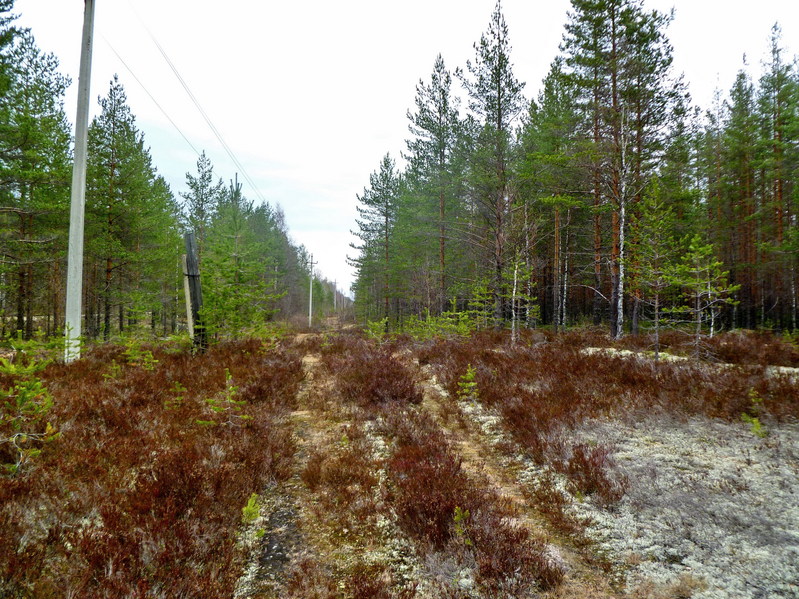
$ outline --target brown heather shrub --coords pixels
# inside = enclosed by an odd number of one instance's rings
[[[503,412],[510,409],[509,428],[515,430],[514,422],[523,427],[521,421],[537,421],[543,429],[560,426],[574,427],[587,418],[629,414],[639,410],[661,410],[677,415],[705,415],[737,420],[753,388],[764,400],[766,410],[777,418],[799,415],[799,388],[786,377],[770,376],[760,366],[744,366],[729,368],[690,362],[655,362],[651,359],[595,354],[585,355],[569,334],[562,334],[556,341],[530,349],[524,346],[492,348],[477,342],[454,343],[443,341],[428,353],[437,375],[451,395],[456,395],[458,379],[470,363],[474,366],[481,400]]]
[[[795,340],[781,336],[767,330],[759,331],[741,329],[717,334],[712,337],[704,337],[701,341],[701,355],[710,361],[730,364],[799,367],[799,346]],[[692,331],[668,328],[661,331],[660,338],[660,350],[675,355],[692,356],[694,352],[694,339]],[[654,335],[650,333],[636,335],[628,335],[617,341],[612,341],[608,338],[604,343],[596,343],[596,347],[615,347],[637,351],[650,351],[654,349]]]
[[[571,490],[574,494],[593,495],[597,496],[601,505],[608,506],[620,500],[628,486],[628,480],[622,475],[613,475],[616,469],[612,457],[610,448],[602,445],[591,447],[584,444],[577,444],[572,449],[572,454],[568,461],[558,468],[569,478]]]
[[[561,570],[547,561],[543,546],[529,538],[528,530],[509,524],[515,516],[507,501],[502,500],[485,485],[467,475],[438,425],[429,416],[414,405],[420,402],[421,395],[410,372],[394,356],[405,350],[397,341],[380,346],[353,335],[342,335],[332,340],[323,353],[323,361],[336,380],[335,387],[342,399],[361,407],[368,417],[375,420],[381,433],[391,441],[392,453],[386,464],[388,483],[383,500],[392,509],[403,532],[416,542],[421,552],[452,552],[469,554],[481,587],[492,596],[500,592],[510,596],[536,585],[546,589],[555,584],[564,576]],[[315,485],[324,477],[324,461],[312,457],[305,477]],[[464,519],[456,525],[456,508]],[[390,399],[386,399],[387,390],[402,390],[388,393]],[[374,392],[377,385],[383,390],[379,393]]]
[[[752,393],[756,396],[769,416],[779,420],[799,417],[799,384],[786,376],[769,375],[763,366],[722,367],[704,363],[655,361],[644,358],[582,353],[582,348],[610,345],[608,337],[589,330],[548,336],[549,341],[531,347],[520,343],[512,347],[505,341],[492,346],[487,335],[465,340],[437,340],[418,348],[419,361],[431,365],[453,401],[457,396],[459,380],[470,365],[476,369],[475,379],[481,402],[497,411],[502,417],[503,426],[532,460],[539,464],[547,464],[570,477],[572,491],[596,496],[601,504],[608,505],[621,498],[627,483],[614,467],[608,448],[569,447],[563,440],[562,431],[575,428],[588,419],[607,417],[636,417],[642,413],[662,412],[682,418],[701,415],[738,421],[743,413],[752,410]],[[783,340],[768,339],[761,347],[780,347],[779,351],[764,350],[772,361],[778,355],[783,362],[792,360]],[[747,346],[747,361],[753,362],[754,346]]]
[[[714,336],[714,338],[703,341],[711,355],[721,362],[735,364],[751,364],[793,367],[799,367],[799,345],[794,341],[776,335],[768,331],[758,331],[738,330]]]
[[[354,599],[410,599],[416,596],[416,585],[410,585],[405,588],[397,588],[393,583],[393,576],[387,567],[383,565],[357,563],[350,570],[345,579],[344,585],[347,597]]]
[[[566,495],[558,489],[554,473],[548,470],[541,474],[535,484],[530,487],[525,488],[525,495],[535,503],[538,511],[545,515],[553,528],[568,537],[579,546],[587,543],[584,533],[587,522],[579,520],[568,511],[569,501]]]
[[[41,376],[55,400],[50,417],[62,438],[46,446],[33,467],[15,478],[0,479],[0,595],[42,597],[84,596],[125,597],[164,596],[231,597],[242,557],[235,543],[242,507],[252,492],[258,492],[268,483],[289,476],[294,447],[289,429],[276,420],[292,408],[302,369],[296,355],[278,350],[263,352],[259,341],[243,341],[215,346],[204,355],[192,356],[147,346],[156,361],[151,370],[127,364],[124,349],[106,345],[91,349],[83,359],[68,366],[52,364]],[[206,401],[225,392],[225,368],[248,401],[237,409],[243,420],[213,413]],[[218,424],[197,424],[202,420]]]
[[[313,452],[300,475],[303,481],[315,497],[315,507],[326,524],[332,524],[340,531],[348,530],[355,535],[356,531],[375,524],[378,516],[378,508],[375,503],[374,492],[378,482],[375,471],[378,466],[370,458],[369,449],[362,444],[352,443],[346,446],[328,447]]]
[[[341,334],[333,338],[322,354],[323,363],[331,373],[335,374],[336,389],[345,401],[349,401],[365,408],[394,404],[421,403],[422,395],[411,371],[394,356],[396,345],[389,344],[379,345],[362,337],[351,334]]]
[[[461,550],[471,554],[477,564],[477,581],[490,595],[522,593],[533,584],[545,589],[555,586],[562,580],[563,572],[546,558],[544,545],[530,538],[528,530],[508,523],[516,516],[508,502],[502,500],[486,484],[481,484],[465,473],[441,431],[426,414],[411,409],[403,413],[395,412],[389,416],[387,426],[395,436],[396,449],[387,467],[391,488],[387,501],[395,509],[400,527],[411,537],[418,540],[425,551],[450,550],[454,542]],[[456,523],[456,509],[461,515],[462,521]]]
[[[456,507],[463,507],[468,501],[466,496],[469,488],[469,481],[461,470],[461,463],[449,453],[443,454],[430,453],[431,447],[423,445],[417,446],[403,445],[398,448],[389,464],[389,471],[394,488],[388,499],[397,514],[400,525],[407,533],[438,550],[445,546],[453,533],[453,517]]]
[[[300,478],[312,493],[316,493],[323,479],[323,468],[326,458],[325,454],[317,450],[312,453],[308,459],[303,470],[300,474]]]
[[[317,561],[309,557],[305,557],[295,563],[287,577],[285,598],[290,599],[337,599],[341,596],[338,590],[338,584],[334,575]]]

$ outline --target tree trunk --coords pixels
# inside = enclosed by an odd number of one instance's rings
[[[439,313],[445,312],[447,308],[446,303],[447,299],[446,286],[445,255],[445,239],[446,235],[445,220],[445,195],[443,190],[440,190],[439,195],[439,258],[440,280],[440,300]]]
[[[25,334],[25,338],[29,339],[33,338],[33,326],[34,322],[33,315],[33,282],[34,278],[33,273],[33,266],[29,264],[27,268],[26,285],[26,313]]]
[[[562,283],[561,302],[562,306],[561,323],[562,328],[565,330],[567,322],[568,283],[569,275],[569,258],[570,236],[570,230],[569,226],[570,222],[570,210],[567,210],[567,217],[563,258],[564,263],[562,279]]]
[[[106,259],[105,277],[105,281],[103,297],[103,337],[104,341],[108,341],[110,337],[111,323],[111,287],[113,271],[113,261],[110,257]]]
[[[560,210],[556,206],[554,218],[554,241],[553,278],[553,326],[556,333],[559,331],[561,309],[560,284]]]
[[[26,294],[27,287],[26,280],[27,271],[25,265],[19,265],[17,276],[18,279],[17,284],[18,291],[17,295],[16,310],[17,314],[16,319],[16,329],[19,333],[17,334],[24,335],[25,333],[25,316]]]
[[[601,203],[601,174],[599,164],[593,163],[593,223],[594,227],[593,236],[593,244],[594,258],[593,262],[594,272],[593,324],[597,326],[601,324],[602,314],[602,303],[603,299],[601,294],[602,282],[601,270],[602,248],[601,215],[600,211]],[[601,141],[599,105],[599,90],[595,86],[594,93],[593,126],[593,141],[597,149]]]
[[[631,334],[635,336],[639,334],[639,329],[640,307],[641,302],[640,298],[640,294],[635,293],[633,303],[633,307],[631,317]]]

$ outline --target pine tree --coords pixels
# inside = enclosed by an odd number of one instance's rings
[[[443,58],[439,55],[436,60],[429,84],[420,81],[416,89],[415,112],[408,111],[407,116],[410,121],[409,129],[414,138],[407,141],[409,168],[409,185],[411,194],[420,199],[420,205],[413,210],[416,220],[414,230],[430,231],[432,223],[436,225],[438,240],[438,297],[436,302],[438,311],[444,312],[447,300],[447,257],[448,219],[451,220],[450,209],[455,199],[455,172],[453,160],[460,128],[457,97],[453,95],[451,89],[452,79],[444,64]]]
[[[16,298],[16,329],[28,337],[32,334],[34,313],[53,316],[52,330],[58,328],[61,283],[59,253],[63,246],[64,223],[68,206],[69,128],[63,109],[63,97],[70,80],[58,73],[58,61],[54,56],[42,53],[29,33],[23,32],[16,37],[8,55],[13,65],[9,87],[0,101],[1,128],[4,133],[0,150],[0,211],[7,233],[3,235],[4,268],[11,269],[1,278],[7,286],[3,294],[4,299]]]
[[[630,250],[628,257],[629,284],[641,302],[652,307],[653,312],[654,344],[655,359],[659,359],[661,321],[668,290],[674,285],[675,265],[677,245],[674,236],[677,224],[676,215],[665,199],[659,180],[653,178],[631,223]]]
[[[758,283],[757,208],[755,193],[757,134],[754,87],[748,74],[741,69],[730,92],[730,99],[725,104],[725,116],[723,124],[721,161],[722,167],[721,201],[726,204],[724,216],[730,227],[729,248],[724,254],[730,255],[731,280],[741,285],[740,323],[747,327],[755,327],[757,322],[757,307],[761,290]]]
[[[352,233],[362,240],[362,245],[352,245],[361,254],[350,261],[358,270],[358,278],[365,276],[372,291],[365,297],[359,297],[356,293],[356,301],[369,301],[381,296],[383,305],[382,317],[388,319],[390,315],[390,287],[392,263],[393,237],[402,182],[402,177],[395,169],[395,162],[387,153],[382,160],[379,169],[370,175],[370,185],[357,198],[361,205],[356,207],[361,218],[357,220],[358,230]],[[382,288],[382,293],[377,289]]]
[[[770,262],[759,267],[769,279],[767,303],[776,311],[776,321],[781,328],[788,323],[788,314],[795,303],[795,284],[795,258],[792,254],[790,244],[786,244],[792,227],[791,215],[795,215],[791,200],[796,189],[796,181],[799,174],[799,128],[796,123],[799,118],[799,80],[792,65],[784,60],[780,28],[776,23],[772,29],[769,60],[764,65],[765,71],[760,80],[757,92],[758,144],[758,170],[762,179],[759,186],[762,197],[760,201],[762,213],[760,217],[762,246],[764,250],[763,258]]]
[[[729,284],[729,271],[722,270],[724,264],[716,259],[713,246],[705,243],[700,235],[696,234],[687,241],[687,250],[673,271],[672,283],[683,290],[684,305],[672,311],[686,313],[693,324],[694,357],[699,359],[701,351],[701,342],[703,335],[703,326],[708,323],[710,336],[714,336],[716,323],[721,306],[735,303],[731,296],[741,287]]]
[[[0,0],[0,99],[8,92],[11,81],[11,71],[13,67],[13,61],[8,55],[8,49],[11,45],[15,36],[18,34],[18,30],[12,25],[15,17],[11,12],[13,10],[14,0]]]
[[[250,220],[255,213],[252,202],[242,195],[242,187],[237,180],[231,182],[219,203],[210,227],[207,231],[207,250],[202,272],[203,282],[204,316],[209,332],[217,336],[239,334],[245,330],[253,330],[264,324],[276,310],[275,301],[281,294],[271,292],[268,285],[271,272],[270,264],[266,256],[266,240],[257,236]]]
[[[164,183],[159,181],[142,133],[137,128],[122,86],[116,76],[111,83],[108,96],[100,100],[101,114],[95,118],[89,129],[89,148],[87,172],[87,203],[86,218],[88,267],[87,271],[89,295],[86,313],[88,334],[94,336],[102,333],[105,340],[111,336],[113,312],[117,313],[117,329],[122,332],[130,319],[136,320],[143,309],[133,305],[143,274],[157,254],[144,251],[164,229],[174,231],[174,202]],[[169,263],[175,264],[176,256]]]
[[[215,215],[219,203],[224,192],[224,184],[221,179],[214,183],[213,165],[203,150],[196,164],[197,174],[186,173],[186,185],[190,191],[179,194],[184,200],[183,208],[185,227],[195,233],[198,245],[199,260],[201,264],[205,248],[207,231]]]
[[[641,0],[573,0],[562,46],[570,72],[579,91],[578,98],[585,112],[592,145],[591,160],[594,215],[594,268],[597,299],[601,285],[601,213],[603,204],[611,210],[611,335],[617,338],[622,335],[624,318],[625,240],[629,207],[639,197],[652,165],[652,158],[662,147],[662,140],[670,111],[666,109],[676,92],[668,80],[671,57],[671,48],[662,32],[671,19],[655,11],[644,13]]]
[[[522,244],[526,258],[526,269],[531,272],[534,261],[534,231],[545,253],[551,248],[553,254],[540,256],[540,262],[551,265],[551,309],[552,321],[556,328],[564,324],[567,309],[569,224],[586,199],[578,192],[586,186],[580,160],[581,147],[578,134],[581,124],[572,82],[564,75],[562,59],[555,59],[536,103],[533,103],[522,134],[521,149],[523,156],[519,161],[518,169],[521,192],[524,198],[524,210]],[[533,293],[528,283],[527,295]]]
[[[469,107],[479,123],[471,167],[471,181],[473,198],[477,211],[483,218],[485,229],[483,244],[490,257],[491,274],[495,322],[499,325],[505,314],[503,286],[505,278],[506,254],[511,224],[511,216],[515,191],[511,176],[511,152],[514,139],[513,124],[523,111],[526,102],[522,94],[524,84],[516,80],[510,58],[511,47],[508,36],[508,29],[498,1],[492,14],[488,28],[474,48],[476,54],[474,63],[467,61],[468,76],[460,69],[456,72],[470,98]]]

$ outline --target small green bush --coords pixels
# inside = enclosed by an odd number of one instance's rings
[[[242,523],[246,525],[253,523],[259,516],[261,507],[259,495],[256,493],[252,493],[249,498],[246,504],[242,509]]]

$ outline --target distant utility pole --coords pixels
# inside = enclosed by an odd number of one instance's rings
[[[309,304],[309,329],[312,328],[313,297],[313,286],[314,274],[313,269],[316,263],[313,260],[313,253],[310,256],[310,281]]]
[[[80,346],[82,309],[83,256],[87,142],[92,52],[93,42],[94,0],[85,0],[84,21],[79,76],[74,157],[71,196],[70,228],[69,233],[67,286],[66,301],[65,362],[69,363],[80,358]]]

